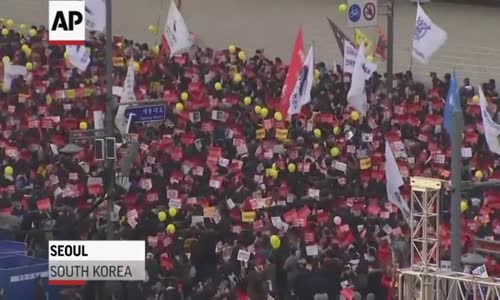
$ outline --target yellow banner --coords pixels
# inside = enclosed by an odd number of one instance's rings
[[[360,160],[360,168],[361,170],[365,170],[371,168],[372,164],[371,163],[371,158],[365,158]]]
[[[287,139],[288,135],[288,129],[277,129],[276,132],[276,139],[281,140],[279,141],[283,141]]]
[[[253,211],[246,211],[242,212],[242,222],[244,222],[249,223],[254,222],[256,215],[257,214]]]
[[[263,139],[266,137],[266,132],[264,128],[261,128],[256,130],[256,139],[262,140]]]

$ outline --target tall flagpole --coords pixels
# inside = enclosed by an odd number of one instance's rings
[[[388,98],[392,94],[393,84],[393,75],[394,53],[394,10],[395,0],[388,0],[387,6],[388,10],[387,15],[387,40],[388,44],[387,51],[387,64],[386,71],[387,75],[386,82],[387,88],[386,86]]]
[[[106,46],[105,44],[106,52],[106,86],[107,90],[106,94],[105,125],[106,136],[110,137],[113,136],[114,127],[113,104],[113,96],[112,92],[113,82],[113,47],[112,24],[112,7],[111,0],[106,0]],[[109,155],[105,154],[105,186],[107,198],[107,211],[108,215],[107,222],[107,240],[114,240],[114,229],[113,216],[112,218],[114,207],[114,187],[115,181],[114,164],[114,160],[108,158]],[[106,151],[108,148],[106,144]]]

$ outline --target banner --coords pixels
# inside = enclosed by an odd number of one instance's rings
[[[312,46],[311,46],[305,61],[301,69],[293,92],[290,101],[290,106],[288,110],[288,115],[298,114],[303,106],[311,101],[311,91],[314,80],[313,73],[314,75],[314,51]]]
[[[185,52],[189,50],[193,43],[187,26],[183,18],[176,5],[174,0],[172,0],[171,3],[163,33],[163,47],[162,51],[167,51],[169,48],[169,56],[172,57],[177,54]]]

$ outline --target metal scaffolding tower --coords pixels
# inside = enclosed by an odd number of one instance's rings
[[[411,177],[411,220],[414,220],[411,231],[411,267],[399,270],[398,283],[398,298],[406,300],[442,300],[475,299],[487,300],[500,299],[500,278],[483,277],[441,269],[440,252],[440,235],[439,217],[442,181],[438,179],[419,177]]]

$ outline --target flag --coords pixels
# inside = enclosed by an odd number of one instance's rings
[[[367,99],[365,89],[365,73],[363,69],[366,62],[365,55],[364,46],[362,43],[358,51],[354,68],[351,79],[351,86],[348,93],[347,98],[349,104],[358,111],[361,115],[366,115],[367,107]]]
[[[308,53],[304,63],[299,73],[299,76],[295,84],[295,87],[290,99],[290,104],[288,109],[287,114],[288,115],[298,114],[303,106],[311,101],[311,91],[314,80],[313,73],[314,75],[314,51],[312,46],[311,46]]]
[[[412,56],[424,64],[428,64],[433,54],[444,44],[447,39],[447,33],[441,28],[433,23],[431,19],[426,14],[419,4],[417,10],[415,30],[413,38],[413,45]]]
[[[125,80],[124,80],[122,96],[121,97],[120,102],[137,102],[135,95],[134,89],[135,83],[135,75],[133,65],[133,59],[131,59],[128,68]],[[127,133],[128,122],[128,118],[125,117],[125,112],[129,105],[119,105],[117,113],[115,117],[115,125],[119,131],[122,135]]]
[[[89,54],[86,47],[82,46],[66,46],[66,51],[69,55],[68,59],[70,63],[81,71],[84,72],[87,68],[91,61]]]
[[[366,51],[366,52],[371,53],[373,53],[373,42],[369,39],[367,35],[363,33],[360,29],[356,28],[355,31],[355,45],[359,47],[362,44],[364,44]]]
[[[385,146],[385,166],[386,188],[388,201],[395,205],[401,212],[409,225],[411,226],[410,219],[410,210],[406,202],[402,201],[399,188],[404,185],[403,179],[391,148],[389,143],[386,139]]]
[[[491,152],[495,153],[500,155],[500,124],[494,122],[490,114],[487,109],[487,102],[484,93],[479,86],[479,92],[481,111],[483,123],[485,139],[486,139],[488,146]]]
[[[450,136],[453,129],[454,120],[453,116],[455,112],[461,112],[461,107],[458,86],[455,73],[453,73],[451,80],[449,89],[444,109],[444,127]]]
[[[85,17],[86,27],[88,30],[95,31],[104,32],[106,24],[106,3],[102,0],[85,0]]]
[[[378,33],[378,39],[375,51],[375,56],[379,57],[383,60],[381,61],[386,61],[387,57],[387,46],[388,48],[387,40],[385,34],[381,28],[379,27],[377,31]]]
[[[162,52],[165,54],[168,48],[170,58],[174,56],[174,55],[188,51],[192,44],[192,39],[190,33],[184,20],[176,5],[174,0],[172,0],[171,3],[163,33],[163,39]]]
[[[295,88],[296,83],[299,77],[300,71],[302,67],[304,62],[303,39],[303,31],[301,27],[297,35],[292,55],[292,57],[284,83],[282,90],[281,101],[280,100],[279,110],[282,114],[285,119],[287,118],[288,112],[290,105],[290,98]]]
[[[356,60],[358,54],[358,50],[352,45],[349,43],[344,43],[344,70],[343,68],[344,73],[353,73]],[[365,73],[365,80],[369,80],[372,75],[377,69],[377,64],[368,62],[369,61],[365,61],[364,64],[363,70]]]
[[[352,45],[354,45],[354,44],[348,37],[331,19],[327,18],[338,45],[340,53],[344,54],[344,44],[346,41]]]

